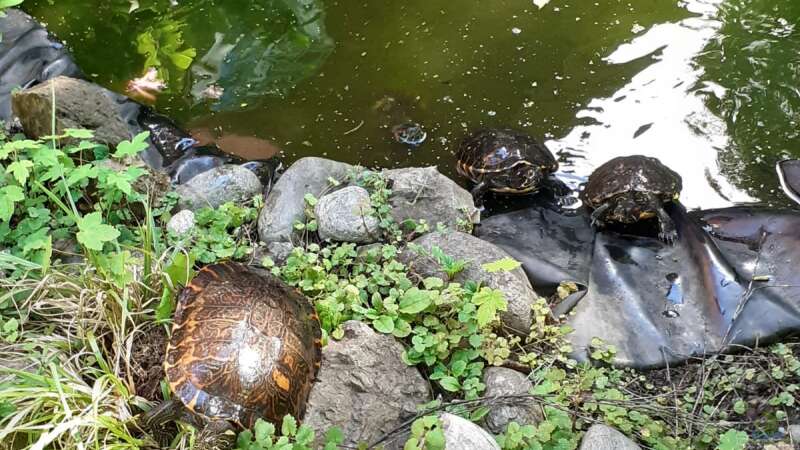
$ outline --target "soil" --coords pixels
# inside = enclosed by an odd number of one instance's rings
[[[163,365],[168,338],[165,327],[157,325],[147,325],[149,326],[135,336],[132,346],[130,361],[131,378],[137,395],[152,401],[162,401],[160,382],[165,376]]]

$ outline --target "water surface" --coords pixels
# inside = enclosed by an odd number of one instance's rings
[[[655,0],[619,1],[553,1],[541,9],[523,0],[464,1],[412,0],[401,2],[340,0],[180,1],[178,5],[140,0],[140,9],[129,14],[129,0],[27,0],[24,6],[70,45],[82,68],[99,83],[122,92],[127,80],[142,74],[147,64],[137,48],[146,34],[173,53],[195,48],[193,66],[184,72],[164,56],[170,88],[155,105],[190,128],[206,128],[225,135],[254,136],[272,141],[289,161],[312,154],[372,166],[438,165],[442,171],[453,176],[453,154],[464,134],[481,127],[513,126],[543,139],[562,161],[561,177],[577,186],[599,164],[615,156],[638,153],[656,156],[681,174],[685,185],[682,200],[687,206],[708,208],[753,201],[788,204],[779,190],[773,164],[782,157],[800,157],[798,126],[800,71],[800,7],[791,0],[690,0],[678,3]],[[423,123],[430,137],[421,147],[412,150],[391,140],[390,126],[405,120]],[[212,84],[225,85],[221,101],[202,100],[201,93]],[[182,43],[168,42],[168,30],[182,29]],[[242,148],[245,157],[260,156]]]

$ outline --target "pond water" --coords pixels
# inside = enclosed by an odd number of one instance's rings
[[[690,0],[669,3],[662,0],[597,1],[553,0],[540,8],[529,0],[454,1],[414,0],[395,2],[361,0],[180,0],[176,2],[137,0],[26,0],[23,7],[69,45],[83,70],[97,82],[122,93],[128,80],[142,75],[150,64],[160,64],[169,89],[159,96],[155,107],[192,129],[206,129],[223,136],[253,136],[271,141],[288,161],[311,155],[382,167],[437,164],[444,173],[455,176],[453,154],[463,136],[480,127],[515,127],[543,139],[561,161],[560,177],[576,186],[598,165],[615,156],[635,153],[656,156],[683,176],[683,204],[706,208],[755,201],[787,206],[774,169],[777,160],[800,155],[800,3],[795,0]],[[428,140],[412,150],[392,140],[391,126],[404,121],[420,122],[428,132]],[[240,149],[245,157],[271,156]],[[155,58],[145,59],[148,48]]]

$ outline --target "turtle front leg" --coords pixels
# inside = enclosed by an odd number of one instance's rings
[[[659,231],[658,238],[669,245],[673,245],[678,238],[677,230],[674,222],[668,214],[661,203],[659,201],[656,210],[659,226]]]
[[[485,180],[480,182],[471,190],[471,194],[475,205],[480,211],[484,211],[483,200],[484,195],[489,191],[489,184]]]
[[[138,417],[135,422],[136,426],[142,431],[151,435],[160,445],[164,446],[168,445],[172,437],[164,428],[162,424],[177,420],[183,417],[185,410],[181,402],[175,399],[172,399],[161,403]]]
[[[604,219],[606,214],[611,209],[611,204],[605,203],[598,207],[592,212],[590,217],[591,219],[591,225],[594,227],[601,227],[605,225]]]
[[[552,192],[559,206],[570,206],[576,203],[578,199],[572,196],[572,191],[566,183],[554,176],[550,176],[543,181],[542,185],[542,189]]]
[[[198,434],[192,450],[229,450],[233,448],[236,441],[237,435],[234,427],[230,422],[219,420],[209,422]]]

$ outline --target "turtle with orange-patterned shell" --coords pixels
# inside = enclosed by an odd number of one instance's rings
[[[202,428],[196,440],[195,450],[227,449],[234,446],[237,428],[251,428],[259,417],[279,425],[286,414],[301,418],[321,360],[321,331],[319,321],[309,300],[300,293],[269,273],[261,274],[243,265],[229,262],[204,267],[182,291],[179,297],[164,365],[173,398],[145,413],[137,422],[142,429],[157,430],[160,425],[171,420],[182,420]]]

